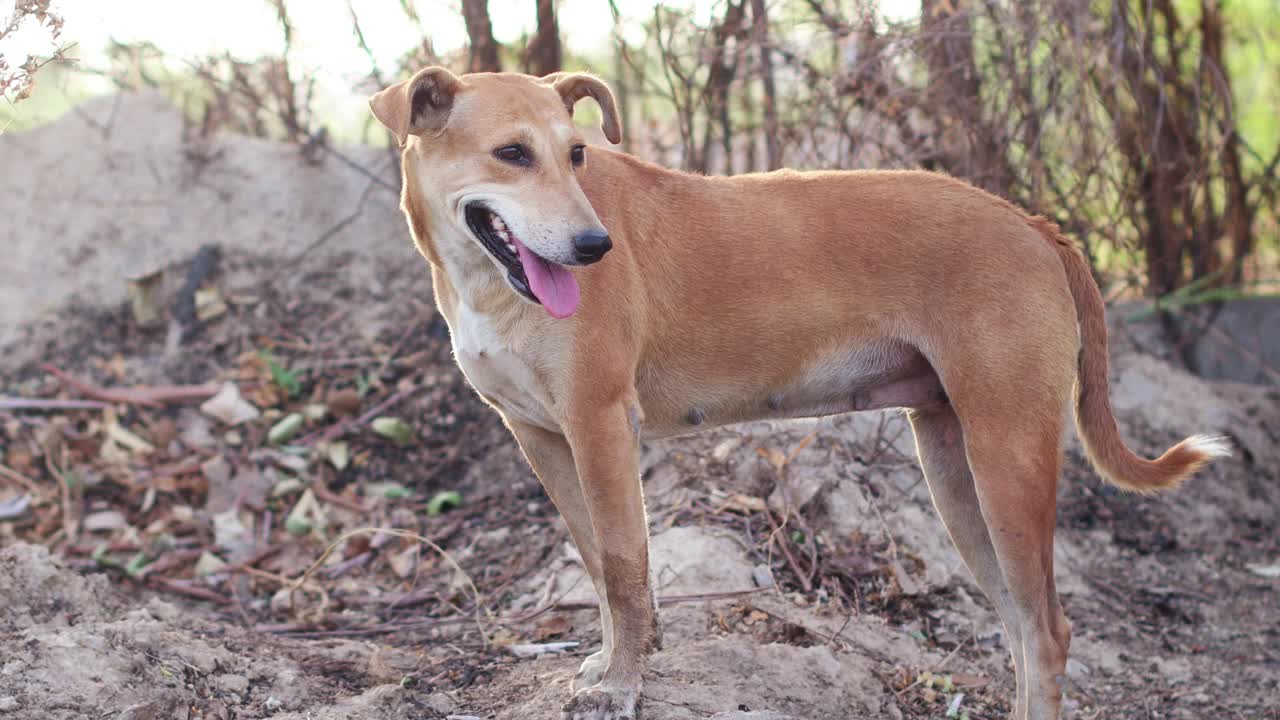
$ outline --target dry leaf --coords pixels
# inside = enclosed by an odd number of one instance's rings
[[[200,321],[207,321],[226,313],[227,306],[216,286],[196,290],[194,297],[196,316]]]
[[[234,383],[228,382],[223,385],[220,391],[200,406],[202,412],[228,425],[236,425],[257,419],[261,414],[256,407],[241,396],[238,386]]]
[[[549,639],[561,636],[573,629],[570,621],[565,617],[561,615],[557,615],[549,618],[539,623],[536,627],[533,634],[533,639],[538,642],[543,642]]]
[[[127,521],[123,514],[114,510],[108,510],[89,514],[85,516],[82,522],[83,529],[88,532],[108,531],[121,529],[127,525]]]
[[[361,397],[355,389],[343,389],[332,392],[328,397],[327,404],[329,411],[336,416],[341,417],[355,415],[361,408]]]
[[[146,327],[158,324],[162,316],[164,304],[164,276],[163,271],[156,271],[144,275],[127,279],[127,288],[130,305],[131,313],[136,324],[141,327]]]

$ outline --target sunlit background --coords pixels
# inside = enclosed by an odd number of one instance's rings
[[[81,72],[50,73],[30,102],[4,110],[10,127],[19,128],[48,121],[85,97],[110,91],[112,83],[93,74],[110,66],[108,49],[111,43],[152,45],[175,69],[198,58],[226,54],[245,61],[282,52],[282,33],[273,8],[263,0],[227,0],[220,2],[145,0],[55,0],[50,8],[66,19],[60,44],[71,46],[68,56],[77,60]],[[343,135],[363,111],[362,99],[372,89],[367,81],[374,64],[353,37],[353,13],[379,68],[394,68],[405,51],[422,41],[417,27],[407,20],[399,0],[311,0],[287,5],[294,32],[288,58],[295,69],[315,79],[321,105],[329,108],[337,135]],[[617,31],[631,45],[645,42],[644,23],[653,18],[655,3],[643,0],[565,0],[558,4],[558,22],[567,57],[605,62]],[[434,50],[443,56],[463,50],[468,39],[458,0],[412,0]],[[506,46],[531,36],[537,24],[533,0],[492,0],[488,4],[495,39]],[[48,33],[33,23],[26,23],[0,45],[0,52],[13,59],[50,50]],[[907,21],[919,15],[919,0],[879,0],[878,9],[884,20]],[[715,0],[684,0],[666,5],[691,9],[693,16],[705,24],[723,4]],[[616,26],[612,8],[620,13]]]

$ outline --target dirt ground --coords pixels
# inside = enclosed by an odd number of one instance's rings
[[[0,358],[0,396],[38,401],[85,398],[41,363],[102,388],[231,383],[259,415],[232,426],[190,402],[110,402],[110,409],[0,408],[0,718],[556,718],[577,665],[599,640],[593,597],[560,520],[498,422],[466,386],[450,357],[446,330],[432,309],[425,266],[409,253],[399,218],[378,227],[362,215],[310,254],[223,237],[216,228],[183,225],[182,250],[149,262],[165,269],[165,304],[191,274],[195,248],[216,243],[221,259],[200,284],[225,301],[225,311],[193,326],[140,325],[123,300],[127,269],[88,232],[39,229],[54,256],[105,253],[111,261],[70,271],[37,303],[9,309]],[[643,463],[666,645],[650,661],[641,712],[647,720],[1004,717],[1013,680],[999,624],[947,541],[912,457],[911,433],[899,416],[888,413],[782,425],[754,425],[646,447]],[[1262,386],[1205,382],[1169,366],[1118,326],[1113,335],[1113,395],[1125,436],[1148,454],[1191,432],[1225,433],[1238,450],[1173,494],[1150,498],[1121,494],[1099,482],[1071,438],[1059,496],[1057,578],[1074,631],[1067,718],[1280,718],[1280,391]],[[337,181],[310,202],[330,210],[280,237],[306,246],[344,218],[353,189]],[[182,169],[147,170],[139,149],[121,146],[114,162],[164,176]],[[229,150],[209,166],[225,177],[247,174]],[[215,216],[253,212],[252,199],[234,194]],[[297,412],[298,434],[275,443],[271,431]],[[298,173],[346,173],[334,160]],[[554,642],[578,644],[530,657]],[[384,197],[373,212],[395,212]]]

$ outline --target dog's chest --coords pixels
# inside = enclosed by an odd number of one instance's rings
[[[511,419],[553,430],[558,429],[550,410],[551,402],[549,394],[529,363],[510,347],[490,318],[460,302],[452,329],[452,340],[457,362],[470,383],[486,400]]]

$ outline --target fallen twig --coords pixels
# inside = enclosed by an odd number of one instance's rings
[[[786,560],[794,573],[800,581],[803,589],[807,593],[812,592],[813,588],[812,583],[809,578],[809,574],[803,571],[791,552],[785,535],[782,531],[785,521],[781,527],[774,518],[771,510],[766,509],[765,514],[774,530],[770,535],[770,542],[776,542],[782,551]]]
[[[507,650],[518,657],[526,658],[535,657],[551,653],[558,653],[575,648],[582,643],[575,641],[566,641],[564,642],[540,643],[528,643],[509,645]]]
[[[751,595],[774,589],[770,587],[759,587],[741,590],[672,595],[658,595],[656,599],[659,606],[728,599]],[[525,623],[549,612],[567,612],[600,608],[598,601],[582,601],[566,603],[554,600],[530,612],[512,619],[499,622],[498,625],[507,626]]]
[[[211,590],[187,584],[183,581],[165,576],[155,575],[148,575],[146,585],[162,590],[192,598],[216,603],[222,605],[229,605],[232,601],[228,598]]]
[[[321,501],[341,506],[354,512],[363,513],[369,512],[369,508],[363,504],[353,499],[338,494],[329,489],[325,483],[320,482],[311,485],[317,499]]]
[[[0,475],[21,485],[33,494],[38,495],[38,486],[34,481],[20,473],[0,463]]]
[[[348,418],[332,425],[324,431],[308,435],[299,441],[297,445],[306,446],[333,441],[349,431],[361,427],[380,415],[392,406],[402,401],[421,389],[421,386],[415,386],[397,392],[392,395],[365,413],[355,418]]]
[[[200,473],[202,470],[200,461],[189,461],[158,466],[154,468],[140,471],[137,476],[139,480],[157,480],[170,477]]]
[[[314,623],[257,624],[254,630],[276,634],[289,634],[304,638],[347,637],[388,634],[411,628],[428,627],[457,624],[469,620],[460,616],[388,622],[366,627],[323,629]],[[657,596],[659,606],[726,599],[751,595],[767,591],[773,588],[752,588],[743,590],[680,595]],[[518,617],[495,623],[500,626],[511,626],[527,622],[549,612],[564,612],[595,609],[599,607],[597,602],[585,601],[572,603],[553,602]]]
[[[80,400],[10,397],[0,397],[0,410],[66,410],[89,409],[104,409],[110,407],[110,403],[92,400]]]
[[[155,407],[170,402],[204,400],[217,393],[221,385],[214,384],[183,386],[138,386],[126,388],[103,388],[78,378],[49,363],[44,363],[39,367],[91,399],[111,403],[132,404]]]
[[[411,531],[389,528],[364,527],[346,532],[329,544],[324,551],[297,580],[287,581],[286,585],[290,592],[290,605],[292,609],[294,593],[305,584],[335,549],[348,539],[361,535],[374,534],[387,534],[416,541],[426,545],[447,561],[462,577],[470,589],[475,605],[475,621],[486,649],[490,641],[482,620],[482,595],[475,583],[453,556],[431,539]],[[322,591],[323,599],[322,606],[327,604],[327,594]],[[253,575],[261,572],[246,567]]]

